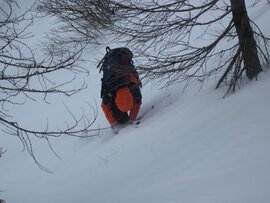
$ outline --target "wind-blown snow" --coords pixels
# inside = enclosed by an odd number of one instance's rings
[[[140,114],[147,112],[138,128],[132,125],[122,129],[118,135],[114,135],[110,129],[101,131],[99,136],[84,139],[63,137],[51,140],[54,149],[60,155],[61,161],[51,153],[47,145],[35,141],[35,151],[39,161],[54,172],[49,174],[40,170],[26,152],[21,152],[22,147],[18,139],[2,133],[0,137],[0,146],[8,150],[0,159],[0,199],[4,199],[8,203],[113,203],[234,203],[266,203],[270,201],[270,110],[269,106],[270,96],[270,71],[260,74],[258,80],[247,83],[235,94],[222,98],[224,94],[223,90],[214,90],[214,81],[209,81],[199,90],[200,84],[193,83],[183,93],[181,84],[162,90],[150,85],[142,88],[143,102]],[[107,127],[108,124],[99,105],[100,76],[93,67],[89,78],[90,86],[71,101],[63,99],[70,107],[78,110],[83,102],[95,98],[98,103],[99,114],[95,126]],[[41,107],[32,103],[26,104],[25,109],[19,109],[16,118],[22,119],[27,125],[42,126],[42,118],[36,120],[37,115],[33,114]],[[61,102],[55,106],[47,105],[45,110],[55,116],[53,122],[59,122],[65,117],[58,108],[64,104]],[[58,99],[51,98],[54,103]]]

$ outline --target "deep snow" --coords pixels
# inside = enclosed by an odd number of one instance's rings
[[[34,150],[39,161],[54,173],[47,173],[39,169],[26,152],[21,152],[22,147],[19,139],[7,135],[2,132],[0,138],[0,146],[8,150],[0,159],[0,199],[4,199],[8,203],[109,203],[224,203],[266,203],[270,201],[270,110],[269,106],[270,96],[270,71],[259,74],[258,80],[247,83],[239,90],[228,97],[222,98],[226,90],[214,90],[216,82],[213,78],[206,82],[200,90],[200,83],[193,83],[182,92],[182,83],[165,89],[159,90],[156,84],[149,84],[142,89],[143,103],[140,114],[147,112],[138,128],[131,126],[122,129],[118,135],[114,135],[110,129],[100,131],[99,135],[91,138],[77,138],[63,137],[51,140],[52,146],[61,158],[60,160],[50,152],[49,147],[44,143],[38,140],[34,140]],[[91,61],[84,65],[90,67],[90,75],[87,82],[90,87],[71,99],[67,98],[52,97],[48,100],[53,104],[45,105],[43,101],[35,103],[30,101],[24,106],[12,107],[15,117],[27,126],[42,127],[50,115],[50,125],[60,124],[69,119],[64,107],[63,102],[73,111],[79,114],[86,101],[94,104],[93,99],[97,101],[99,116],[93,128],[109,126],[99,105],[100,75]],[[101,53],[106,49],[102,47],[95,52]]]
[[[176,86],[164,91],[154,91],[153,87],[143,87],[144,100],[141,113],[154,105],[155,107],[146,114],[138,128],[131,126],[122,129],[118,135],[114,135],[110,130],[101,131],[99,136],[85,139],[63,139],[57,140],[52,144],[62,159],[58,160],[43,147],[38,150],[39,159],[55,172],[51,174],[40,171],[26,153],[21,153],[15,146],[19,146],[19,141],[6,136],[1,136],[1,146],[7,146],[9,151],[1,159],[0,177],[2,190],[1,197],[8,202],[43,203],[63,202],[68,203],[78,202],[82,203],[87,202],[103,203],[110,202],[155,202],[165,203],[182,202],[186,203],[203,202],[236,202],[269,202],[270,196],[270,161],[269,157],[270,149],[270,117],[269,100],[270,72],[262,73],[258,81],[254,81],[241,88],[237,93],[223,99],[221,92],[213,90],[211,85],[198,92],[196,87],[190,87],[182,95]],[[98,121],[102,127],[108,125],[100,113]]]

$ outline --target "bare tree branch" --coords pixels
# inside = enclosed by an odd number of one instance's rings
[[[0,158],[1,158],[3,154],[7,152],[7,148],[5,151],[2,146],[1,148],[0,146]]]
[[[247,25],[249,20],[245,9],[244,0],[227,2],[222,0],[215,0],[198,2],[185,0],[181,1],[171,0],[173,1],[137,0],[104,1],[105,5],[100,4],[100,9],[95,9],[95,1],[83,0],[79,0],[80,10],[69,8],[75,5],[73,0],[62,1],[61,6],[54,1],[53,5],[48,3],[48,0],[43,0],[39,10],[56,16],[64,23],[64,19],[69,30],[77,31],[86,33],[94,30],[103,33],[109,33],[120,43],[122,42],[133,48],[141,58],[140,72],[144,74],[144,78],[149,80],[156,79],[162,82],[165,82],[165,86],[184,81],[187,82],[195,80],[203,81],[208,77],[213,74],[219,75],[220,79],[218,83],[217,88],[222,83],[228,84],[230,90],[234,90],[244,71],[246,71],[250,79],[256,76],[261,70],[260,65],[256,65],[257,70],[251,70],[251,66],[243,42],[241,35],[236,25],[236,15],[232,15],[233,11],[232,7],[241,2],[242,13]],[[252,43],[251,45],[254,50],[258,49],[261,63],[269,63],[268,54],[268,45],[269,39],[264,36],[260,31],[256,25],[254,31],[257,46]],[[252,6],[257,6],[260,1],[255,1]],[[102,18],[99,25],[99,16],[106,16],[106,18]],[[249,30],[253,31],[250,26],[246,26]],[[105,28],[109,32],[102,32]],[[87,7],[81,6],[87,3]],[[84,35],[90,38],[92,35]],[[89,17],[92,21],[87,21]],[[91,18],[93,16],[97,18]]]
[[[72,119],[71,123],[68,123],[65,128],[52,130],[47,125],[45,130],[31,129],[23,127],[18,120],[14,120],[7,107],[7,104],[16,105],[24,105],[28,99],[35,100],[36,95],[42,95],[45,103],[49,94],[61,94],[65,96],[72,96],[77,93],[86,88],[86,84],[83,80],[79,86],[71,86],[72,82],[77,79],[78,75],[83,75],[88,74],[88,70],[78,65],[81,55],[85,45],[81,43],[76,43],[76,46],[69,47],[66,49],[56,49],[52,43],[44,44],[45,47],[44,58],[38,57],[30,46],[25,40],[33,37],[28,30],[33,23],[35,16],[32,12],[34,5],[26,11],[22,11],[16,0],[4,0],[1,2],[0,15],[0,91],[1,96],[0,103],[0,123],[4,128],[4,132],[10,135],[18,137],[22,143],[24,148],[32,157],[35,162],[41,169],[49,172],[37,159],[34,152],[33,139],[36,138],[43,139],[48,145],[54,154],[58,156],[53,149],[49,138],[62,136],[83,137],[96,136],[100,130],[91,128],[97,117],[97,107],[89,106],[92,111],[93,117],[91,121],[86,116],[84,111],[80,117],[76,117],[67,107],[69,114]],[[67,79],[61,80],[57,77],[60,73],[65,75]],[[1,149],[0,155],[6,152]]]

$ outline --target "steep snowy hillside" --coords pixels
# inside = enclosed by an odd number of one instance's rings
[[[159,89],[157,84],[148,84],[142,88],[143,102],[139,115],[144,115],[139,126],[132,125],[125,127],[116,135],[112,133],[111,129],[101,130],[97,136],[86,138],[63,137],[51,139],[51,145],[60,158],[53,154],[46,142],[39,139],[33,139],[33,148],[37,159],[53,173],[48,173],[40,170],[28,153],[24,151],[20,140],[1,131],[0,140],[0,146],[8,150],[0,159],[0,198],[9,203],[163,203],[263,203],[270,202],[270,124],[270,110],[269,106],[270,96],[270,71],[265,71],[259,75],[258,79],[244,84],[236,93],[224,98],[225,89],[214,90],[216,79],[211,78],[202,85],[194,82],[183,91],[184,84],[177,84],[165,89]],[[54,96],[48,96],[49,105],[41,99],[36,102],[28,100],[23,106],[8,106],[11,113],[24,126],[36,129],[45,129],[48,120],[49,125],[53,127],[65,125],[65,121],[70,121],[70,115],[66,110],[66,106],[77,116],[83,112],[88,114],[90,119],[93,114],[88,107],[97,105],[98,117],[92,128],[105,128],[110,127],[100,107],[100,81],[101,75],[95,67],[97,60],[103,56],[106,46],[92,48],[86,55],[88,60],[81,64],[90,70],[90,75],[85,79],[89,87],[71,98]],[[40,28],[34,27],[36,33],[43,33],[44,27]],[[76,85],[83,82],[83,78],[78,78]],[[262,26],[263,31],[267,31],[270,27]],[[262,15],[251,14],[257,18]],[[259,25],[265,25],[262,20]],[[265,10],[261,9],[265,15]]]
[[[183,202],[268,202],[270,198],[270,162],[269,158],[270,148],[270,128],[269,124],[270,116],[269,102],[270,98],[269,88],[270,84],[270,76],[269,72],[261,74],[259,81],[254,81],[231,96],[223,99],[221,93],[212,89],[210,85],[199,92],[196,86],[188,88],[183,95],[177,86],[160,92],[149,86],[143,89],[144,100],[141,114],[154,104],[155,108],[150,110],[144,117],[139,127],[129,126],[121,130],[120,134],[115,135],[109,130],[101,131],[98,137],[83,139],[65,139],[57,140],[52,144],[61,157],[59,161],[43,147],[38,150],[39,157],[54,173],[50,174],[40,171],[26,154],[19,153],[10,147],[9,152],[1,158],[0,176],[2,192],[0,196],[8,202],[42,203],[55,202],[93,202],[97,203],[116,202],[158,202],[162,203]],[[18,141],[11,140],[6,137],[1,137],[1,145],[19,145]],[[107,123],[100,114],[99,124],[104,127]]]

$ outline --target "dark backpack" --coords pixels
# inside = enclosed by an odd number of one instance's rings
[[[127,86],[129,85],[130,81],[130,75],[133,74],[137,76],[135,77],[139,77],[134,67],[132,59],[133,55],[133,53],[127,48],[123,47],[119,48],[111,49],[108,47],[106,47],[106,54],[98,65],[98,68],[100,68],[100,72],[103,71],[102,85],[101,96],[102,97],[105,92],[112,92],[122,87]]]

